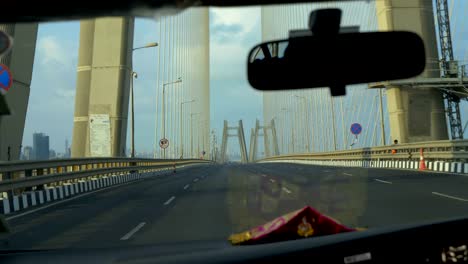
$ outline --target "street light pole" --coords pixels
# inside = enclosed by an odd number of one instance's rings
[[[163,136],[164,140],[166,138],[165,129],[166,112],[165,101],[165,88],[168,84],[169,85],[182,82],[181,76],[175,81],[163,84],[162,105],[163,126]],[[167,158],[166,157],[166,149],[163,149],[163,159]]]
[[[190,125],[191,123],[190,130],[191,139],[190,141],[191,143],[190,142],[191,147],[190,152],[191,158],[193,158],[193,116],[196,115],[201,114],[199,113],[191,113],[190,118]]]
[[[305,116],[307,121],[303,124],[308,128],[306,128],[307,142],[307,148],[308,152],[311,152],[310,132],[309,116],[309,112],[307,108],[306,107],[307,102],[307,98],[303,96],[295,95],[297,99],[303,99],[303,111],[304,111],[306,116]]]
[[[158,43],[156,42],[152,42],[147,44],[146,45],[131,49],[133,50],[131,51],[134,51],[140,49],[148,48],[153,47],[157,47],[158,45]]]
[[[335,120],[334,102],[334,99],[331,95],[330,98],[331,109],[332,119],[332,125],[333,141],[334,149],[336,152],[337,148],[336,137]]]
[[[134,137],[135,139],[134,122],[134,94],[134,85],[133,80],[137,78],[137,73],[132,70],[131,71],[131,81],[130,86],[131,106],[131,158],[135,157],[135,144]],[[135,48],[132,49],[132,59],[133,57],[133,51],[140,49],[149,48],[158,46],[158,42],[151,42],[144,46],[139,47]]]
[[[283,148],[283,152],[286,152],[286,147],[284,143],[285,137],[285,128],[286,114],[288,111],[288,109],[287,108],[283,108],[281,109],[284,115],[282,122],[282,129],[281,127],[282,135],[281,137],[283,138],[281,140]],[[287,147],[288,149],[288,155],[289,153],[289,143]]]
[[[183,139],[183,123],[182,119],[183,115],[182,116],[183,109],[183,105],[187,103],[191,103],[195,102],[195,100],[191,100],[189,101],[185,101],[180,104],[181,105],[180,108],[180,149],[181,157],[182,159],[184,154]]]
[[[383,147],[386,144],[385,135],[384,115],[383,112],[382,94],[382,89],[379,89],[379,102],[380,102],[379,106],[381,126],[381,143]]]
[[[130,88],[131,104],[131,121],[132,119],[131,126],[131,158],[133,158],[135,157],[135,153],[134,136],[135,135],[134,128],[135,123],[134,112],[134,95],[133,80],[137,78],[137,73],[132,71],[131,78]]]

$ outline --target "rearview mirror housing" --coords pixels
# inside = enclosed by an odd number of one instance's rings
[[[395,31],[387,32],[348,33],[331,35],[305,36],[263,43],[254,47],[251,51],[248,58],[248,80],[252,87],[259,90],[280,90],[325,87],[330,87],[332,95],[345,95],[344,88],[347,85],[409,78],[422,74],[426,63],[424,43],[418,35],[411,32]]]

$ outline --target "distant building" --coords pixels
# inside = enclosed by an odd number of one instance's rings
[[[71,148],[70,150],[68,139],[66,139],[65,142],[65,151],[63,157],[64,158],[70,158],[71,156]]]
[[[23,155],[22,159],[25,160],[31,160],[33,155],[33,148],[31,146],[28,146],[24,147],[23,151]]]
[[[49,150],[49,159],[55,159],[57,156],[55,151],[53,150]]]
[[[33,155],[32,159],[39,160],[48,160],[49,158],[49,136],[48,136],[43,133],[34,133],[33,136]]]

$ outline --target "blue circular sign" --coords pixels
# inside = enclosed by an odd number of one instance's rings
[[[0,92],[4,93],[8,92],[12,84],[12,80],[13,80],[11,73],[7,66],[0,64]]]
[[[358,123],[354,123],[352,124],[350,129],[352,134],[357,135],[359,135],[362,131],[362,126]]]

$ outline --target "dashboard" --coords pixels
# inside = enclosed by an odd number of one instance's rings
[[[376,229],[305,239],[268,244],[249,246],[230,246],[227,241],[208,243],[188,243],[159,246],[141,246],[105,249],[73,249],[7,252],[0,252],[0,263],[80,263],[273,263],[339,263],[343,264],[362,263],[468,263],[468,218],[464,218],[414,225]]]

